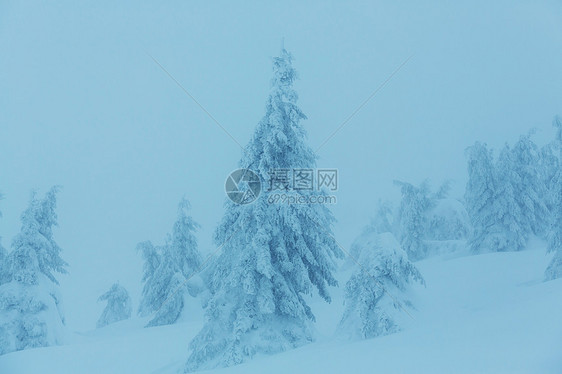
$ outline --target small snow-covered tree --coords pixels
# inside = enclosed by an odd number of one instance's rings
[[[314,316],[303,296],[317,289],[321,297],[330,302],[328,287],[338,284],[332,273],[335,267],[334,258],[343,256],[331,235],[331,225],[334,219],[327,207],[321,204],[277,204],[267,201],[273,192],[265,190],[252,204],[240,205],[227,201],[225,214],[216,231],[215,242],[222,247],[222,252],[213,267],[209,279],[211,296],[206,308],[207,322],[190,344],[192,351],[185,368],[190,371],[240,364],[257,354],[271,354],[306,344],[314,339],[311,326]],[[300,122],[305,116],[297,105],[297,94],[292,86],[296,78],[291,55],[283,49],[280,57],[274,58],[274,75],[264,118],[260,121],[239,165],[242,168],[253,170],[263,181],[268,180],[271,170],[290,169],[314,169],[316,156],[306,141],[306,133]],[[294,193],[307,198],[321,192],[299,190]]]
[[[168,236],[167,243],[161,247],[156,248],[149,242],[141,243],[139,247],[145,259],[143,295],[139,309],[142,315],[154,314],[153,318],[149,321],[148,326],[155,326],[175,323],[183,310],[186,289],[194,296],[199,290],[188,289],[187,280],[192,277],[199,268],[202,260],[197,248],[197,241],[194,235],[195,230],[200,226],[188,215],[189,203],[186,199],[182,199],[178,206],[178,215],[173,227],[172,234]]]
[[[42,200],[32,196],[29,206],[21,216],[22,226],[21,231],[12,242],[12,250],[8,256],[8,269],[9,281],[0,286],[0,354],[12,351],[61,343],[64,335],[64,318],[61,306],[61,298],[53,272],[66,273],[66,263],[60,256],[61,249],[54,240],[52,230],[57,223],[57,216],[55,211],[57,187],[53,187]]]
[[[424,233],[426,225],[425,216],[427,211],[431,208],[433,203],[427,183],[423,183],[418,187],[406,182],[395,181],[395,184],[401,187],[402,197],[398,214],[398,234],[401,246],[406,252],[412,261],[420,260],[426,257],[428,253],[428,248],[424,240]]]
[[[553,179],[553,208],[552,212],[553,218],[550,234],[548,240],[548,252],[554,252],[554,256],[545,271],[545,280],[552,280],[562,277],[562,167],[559,166]],[[560,152],[560,160],[562,160],[562,120],[560,117],[556,117],[553,124],[557,129],[556,139]]]
[[[177,218],[173,226],[172,232],[168,239],[167,255],[177,267],[177,270],[186,278],[191,277],[200,267],[202,262],[202,258],[198,248],[197,240],[194,234],[200,226],[195,222],[189,214],[190,204],[188,200],[183,198],[178,205],[178,209]]]
[[[11,252],[12,258],[11,264],[12,278],[21,281],[32,283],[38,274],[33,267],[28,267],[26,263],[22,259],[29,256],[36,258],[40,273],[48,278],[49,280],[58,285],[58,281],[54,277],[53,272],[66,273],[66,263],[60,256],[61,249],[54,240],[52,231],[53,227],[57,225],[56,204],[56,195],[61,187],[55,186],[49,190],[43,199],[38,199],[33,195],[29,207],[22,215],[22,229],[20,234],[16,236],[12,244],[13,251]]]
[[[405,319],[413,308],[412,300],[412,283],[425,284],[421,274],[408,258],[405,252],[391,233],[378,234],[373,232],[369,237],[363,237],[363,246],[356,271],[352,275],[345,287],[345,310],[338,327],[339,333],[352,338],[372,338],[377,336],[390,334],[400,330],[401,321]]]
[[[107,303],[96,325],[97,329],[119,321],[125,320],[131,317],[132,308],[131,304],[131,300],[126,289],[118,283],[114,283],[108,291],[99,297],[98,301],[106,301]]]

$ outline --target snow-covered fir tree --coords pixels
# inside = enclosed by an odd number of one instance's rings
[[[306,344],[314,339],[311,324],[315,317],[303,297],[317,289],[321,297],[330,302],[328,286],[335,286],[337,282],[333,274],[335,257],[341,257],[342,253],[331,236],[331,225],[334,219],[327,207],[321,204],[276,204],[267,201],[274,192],[265,189],[252,204],[240,205],[227,201],[225,214],[215,233],[215,242],[222,247],[222,252],[213,267],[208,281],[211,295],[206,308],[206,323],[190,344],[191,354],[185,367],[189,371],[239,364],[257,354],[271,354]],[[297,77],[290,53],[283,49],[280,56],[273,59],[274,76],[264,118],[260,122],[238,166],[254,171],[264,181],[269,180],[270,171],[282,169],[310,169],[315,167],[317,157],[306,142],[306,133],[299,121],[306,118],[297,105],[297,95],[292,85]],[[293,193],[308,196],[321,192],[300,190]]]
[[[364,235],[361,244],[360,255],[356,269],[347,283],[345,289],[345,310],[338,328],[339,333],[352,338],[371,338],[382,335],[390,334],[400,330],[401,322],[408,318],[413,306],[411,300],[413,291],[411,285],[416,282],[424,285],[424,280],[405,252],[391,233],[378,234],[373,232],[369,235]]]
[[[535,143],[531,140],[531,133],[520,137],[512,149],[513,157],[513,170],[518,179],[515,185],[515,196],[521,211],[523,224],[535,235],[542,235],[546,234],[548,227],[550,215],[547,205],[547,190],[540,168],[539,162],[540,158],[538,148]]]
[[[548,252],[554,252],[554,255],[545,272],[545,280],[550,280],[562,277],[562,167],[559,166],[553,180],[553,208],[552,212],[553,219],[550,234],[548,240]],[[553,125],[557,128],[556,139],[560,152],[560,160],[562,160],[562,119],[557,116],[553,123]]]
[[[175,323],[179,317],[184,307],[184,298],[187,290],[193,296],[199,291],[189,287],[188,280],[194,275],[201,265],[202,259],[197,247],[197,241],[194,235],[198,225],[188,213],[190,207],[187,199],[182,199],[178,206],[178,215],[173,227],[172,232],[168,237],[166,244],[160,247],[155,247],[149,242],[140,243],[139,248],[145,260],[143,279],[144,283],[142,298],[139,310],[141,315],[147,315],[154,314],[152,319],[148,322],[148,326],[155,326]]]
[[[125,288],[118,283],[114,283],[108,291],[99,297],[98,302],[104,301],[108,302],[96,324],[97,329],[119,321],[125,320],[131,317],[132,310],[131,301],[129,294]]]
[[[168,241],[166,256],[177,266],[177,270],[186,278],[192,277],[196,271],[200,268],[202,262],[202,258],[198,248],[197,240],[194,234],[200,226],[192,218],[189,214],[190,204],[188,200],[183,198],[178,205],[177,218],[173,226],[172,232],[169,236]]]
[[[0,353],[52,345],[61,343],[64,337],[64,317],[62,311],[61,298],[53,272],[66,273],[67,264],[60,256],[61,249],[54,240],[52,229],[57,223],[56,202],[57,187],[53,187],[42,200],[32,196],[29,206],[21,216],[22,225],[21,232],[14,238],[11,251],[8,256],[8,282],[0,286]]]
[[[402,197],[398,213],[398,225],[397,232],[401,246],[406,252],[412,261],[420,260],[426,257],[428,253],[428,248],[424,240],[424,233],[426,225],[425,218],[426,212],[431,208],[433,203],[427,183],[423,183],[418,187],[406,182],[395,181],[396,185],[400,186]]]

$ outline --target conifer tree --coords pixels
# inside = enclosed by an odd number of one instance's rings
[[[424,281],[418,270],[410,261],[405,251],[401,249],[399,244],[391,233],[377,234],[373,232],[367,237],[363,238],[363,245],[356,269],[347,283],[345,289],[345,310],[338,327],[338,332],[351,338],[372,338],[377,336],[390,334],[401,330],[400,321],[407,318],[413,306],[410,300],[412,290],[411,285],[416,282],[424,285]]]
[[[126,289],[118,283],[114,283],[108,291],[99,297],[98,301],[106,301],[107,303],[96,325],[97,329],[119,321],[125,320],[131,317],[132,307],[129,295]]]
[[[312,293],[315,288],[326,301],[331,301],[327,286],[335,286],[337,282],[334,276],[334,258],[343,255],[331,236],[331,225],[334,219],[327,207],[321,204],[275,204],[268,199],[274,191],[264,190],[252,204],[239,205],[227,201],[225,214],[215,233],[215,242],[222,247],[222,252],[212,268],[209,284],[211,296],[206,308],[207,322],[190,344],[192,351],[186,365],[187,371],[239,364],[257,354],[271,354],[306,344],[314,339],[311,324],[315,317],[303,296]],[[264,117],[259,123],[239,165],[254,172],[264,181],[268,180],[270,171],[284,169],[314,169],[316,156],[306,142],[306,133],[300,122],[306,117],[297,105],[297,95],[292,85],[297,77],[290,54],[283,48],[280,56],[273,59],[274,75]],[[306,197],[320,192],[300,190],[294,193]]]
[[[60,248],[53,238],[52,228],[57,224],[56,205],[56,194],[60,188],[54,186],[42,199],[32,196],[29,206],[21,216],[22,225],[21,232],[13,239],[12,248],[7,260],[7,282],[0,286],[0,354],[23,349],[45,346],[62,343],[64,335],[64,319],[60,294],[53,272],[66,273],[67,264],[60,256]]]
[[[168,239],[167,253],[167,257],[177,266],[177,270],[186,278],[191,277],[201,265],[202,260],[201,255],[198,249],[198,245],[195,233],[200,227],[192,218],[189,214],[191,207],[189,201],[183,198],[178,205],[177,217],[173,227],[172,232]]]
[[[144,283],[142,299],[139,309],[141,315],[146,316],[154,313],[153,318],[149,321],[147,326],[155,326],[175,323],[179,317],[184,307],[184,299],[188,286],[187,281],[194,275],[201,265],[201,257],[197,247],[197,242],[194,233],[199,226],[188,213],[190,206],[186,199],[182,199],[178,206],[178,214],[171,233],[168,237],[166,244],[160,247],[155,247],[149,242],[142,242],[138,248],[142,253],[145,260],[143,279]],[[190,293],[195,297],[196,290]]]

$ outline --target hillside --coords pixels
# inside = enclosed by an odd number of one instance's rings
[[[452,255],[422,261],[416,264],[425,278],[428,287],[418,287],[417,310],[403,331],[393,335],[364,341],[350,342],[334,336],[333,332],[343,309],[340,289],[333,290],[334,301],[330,306],[314,298],[310,304],[317,316],[318,341],[299,349],[272,356],[257,357],[247,364],[211,372],[228,374],[233,373],[374,373],[558,373],[562,372],[562,325],[559,320],[562,307],[562,279],[542,283],[543,272],[551,256],[545,255],[544,243],[536,242],[526,251],[484,254],[476,256]],[[115,324],[102,329],[74,335],[69,345],[20,351],[0,357],[0,373],[30,373],[47,372],[60,373],[175,373],[182,368],[188,353],[187,343],[202,325],[201,316],[192,310],[195,320],[174,325],[154,328],[141,328],[145,321],[137,319]],[[342,284],[348,274],[341,273]]]

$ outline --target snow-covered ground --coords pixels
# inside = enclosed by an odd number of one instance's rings
[[[333,335],[343,309],[341,287],[333,291],[333,301],[330,305],[314,299],[309,302],[317,317],[318,340],[313,344],[277,355],[257,357],[244,365],[213,371],[219,373],[476,373],[562,373],[562,279],[542,283],[543,273],[551,256],[545,254],[545,245],[537,241],[527,250],[519,252],[495,253],[472,256],[461,254],[437,257],[416,263],[428,286],[417,288],[416,310],[402,332],[369,340],[350,342]],[[0,356],[0,374],[21,373],[176,373],[181,370],[188,355],[188,343],[202,326],[202,315],[193,307],[187,314],[195,317],[180,324],[151,328],[141,328],[146,320],[135,319],[117,323],[91,332],[74,334],[69,345],[27,350]],[[342,287],[348,274],[340,274]]]

